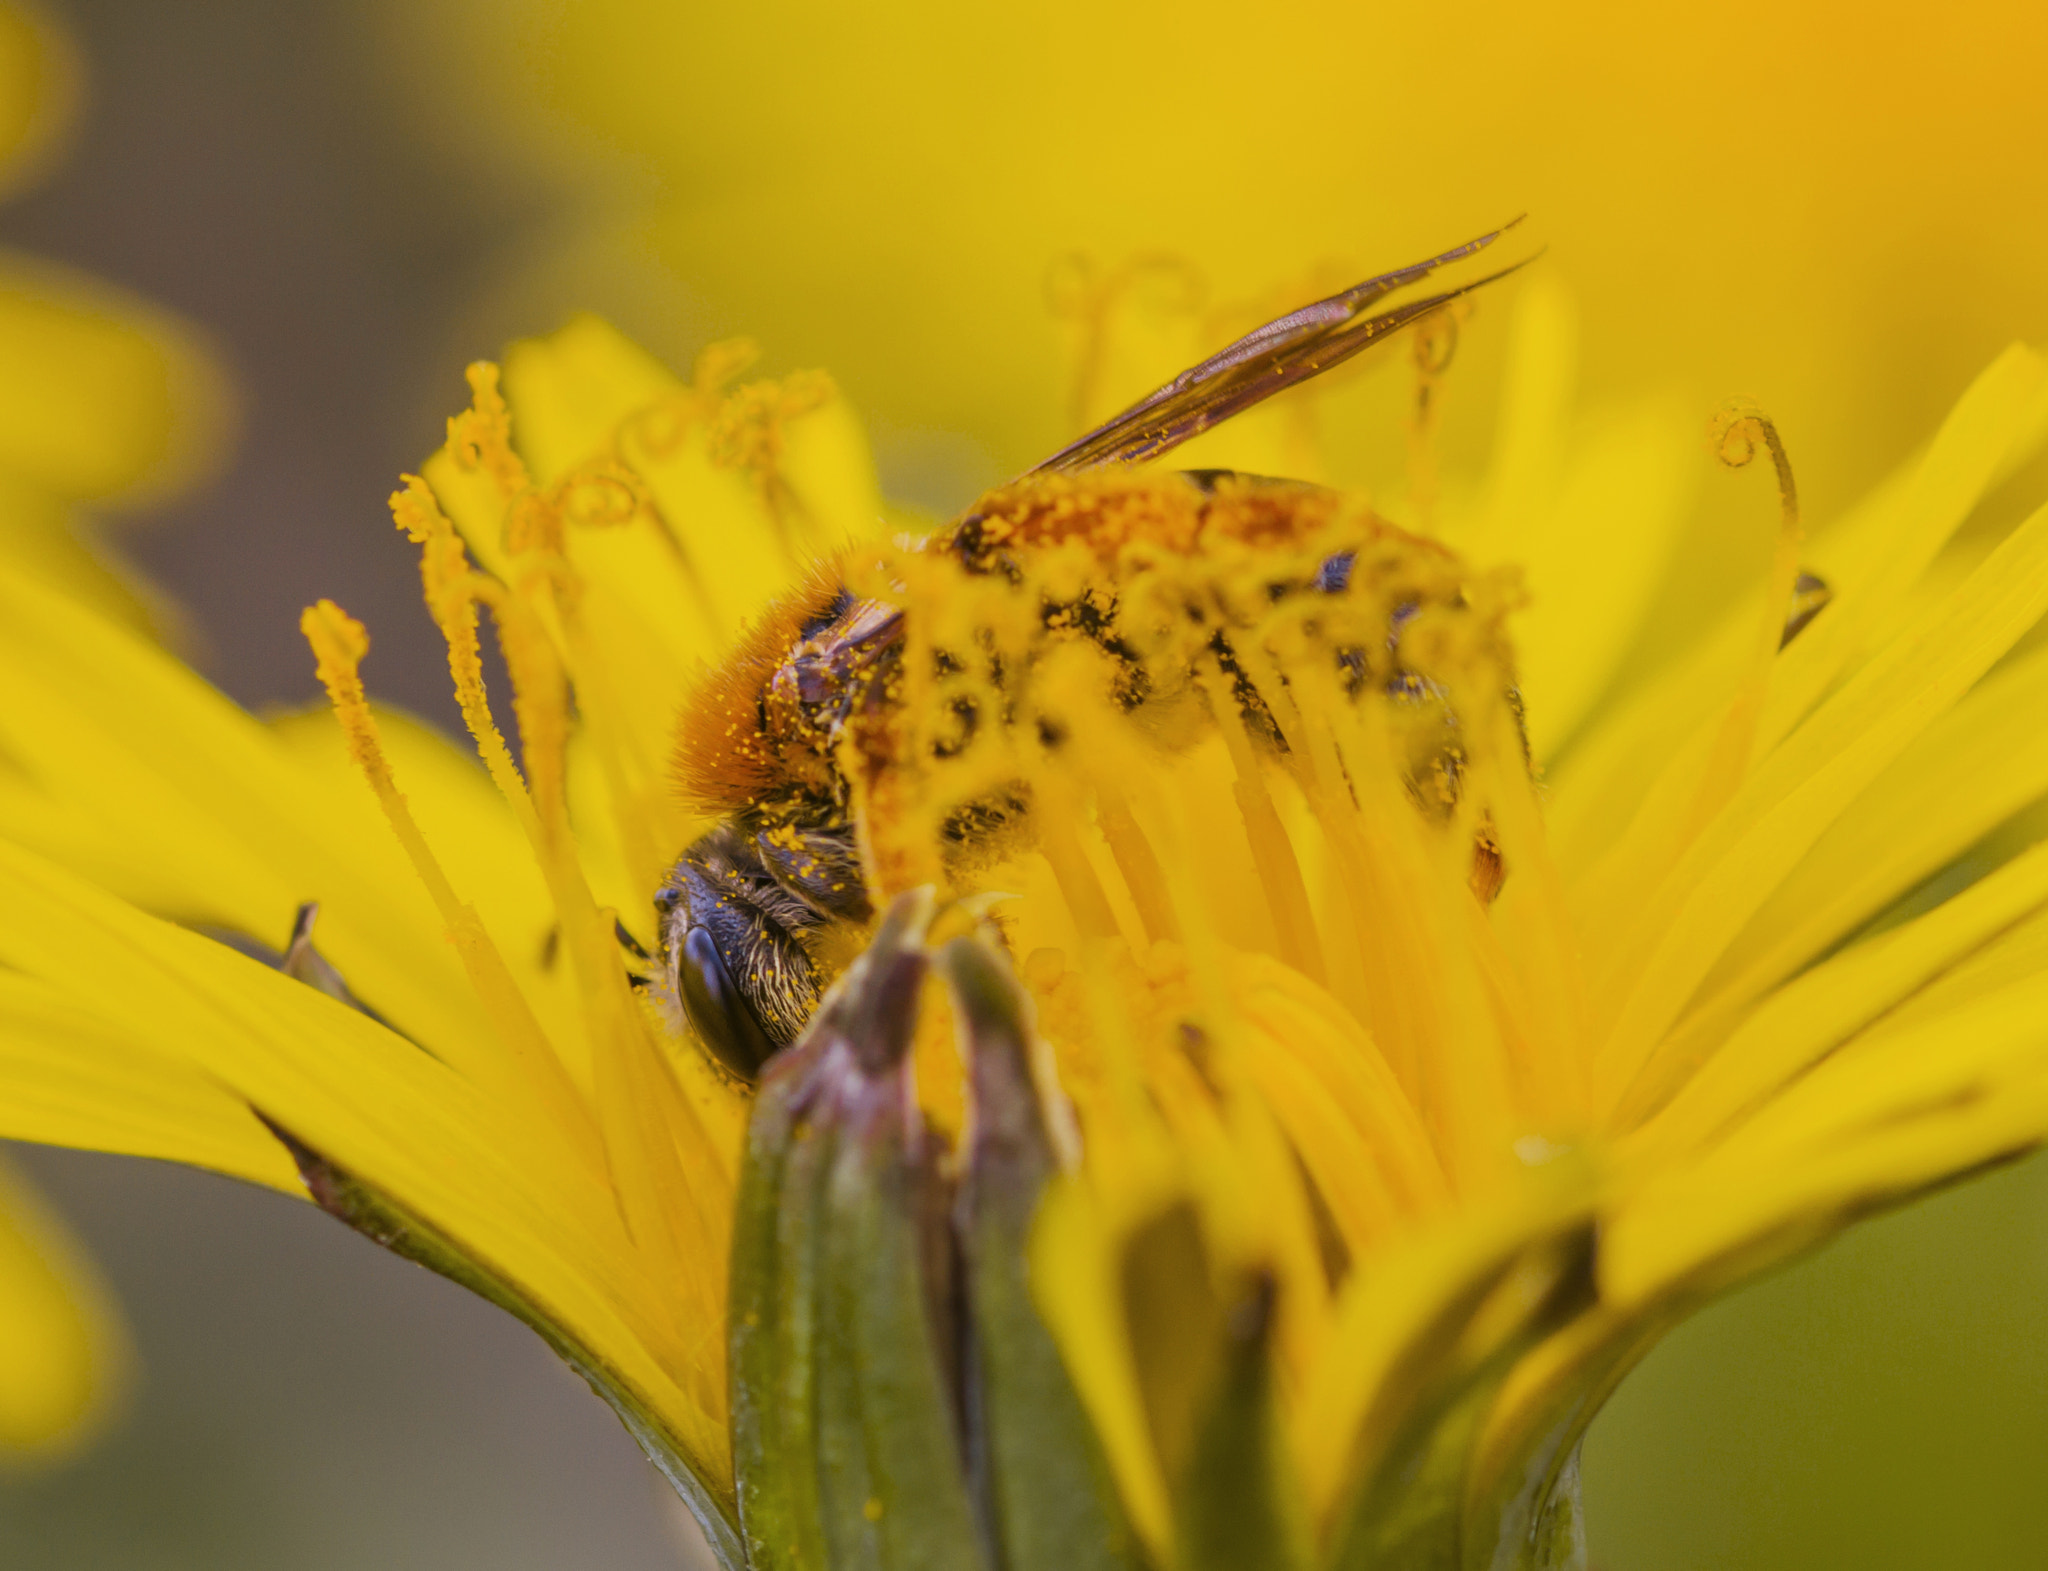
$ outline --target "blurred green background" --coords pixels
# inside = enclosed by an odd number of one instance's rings
[[[770,336],[772,364],[827,362],[872,413],[887,484],[935,508],[960,502],[1058,425],[1058,334],[1034,283],[1060,244],[1110,255],[1152,239],[1199,250],[1184,226],[1148,236],[1143,210],[1023,188],[1024,232],[977,302],[928,285],[938,242],[900,227],[909,193],[886,194],[879,262],[837,232],[791,249],[792,220],[732,205],[747,139],[798,100],[767,90],[750,109],[734,77],[774,70],[767,23],[730,23],[715,59],[674,45],[674,93],[713,129],[724,172],[706,175],[559,73],[622,47],[616,7],[507,6],[376,5],[324,0],[77,0],[54,8],[85,60],[88,98],[67,157],[44,183],[0,209],[0,242],[89,270],[180,312],[209,336],[239,390],[239,438],[211,483],[174,504],[113,521],[128,552],[186,608],[194,657],[225,690],[252,706],[310,701],[316,690],[295,629],[300,606],[329,593],[379,629],[372,680],[385,696],[448,720],[440,647],[418,606],[415,567],[382,512],[393,477],[436,443],[465,361],[593,303],[673,356],[741,327]],[[24,1162],[102,1262],[133,1324],[143,1372],[122,1425],[70,1468],[0,1480],[0,1566],[118,1570],[648,1567],[690,1564],[686,1530],[616,1424],[524,1330],[304,1208],[209,1177],[119,1158],[28,1151]],[[1588,1441],[1585,1475],[1595,1563],[1609,1571],[1784,1567],[2019,1567],[2048,1564],[2048,1524],[2031,1491],[2048,1483],[2048,1166],[2036,1159],[1937,1196],[1731,1298],[1676,1333],[1623,1388]],[[1878,473],[2008,335],[2048,328],[2033,186],[1991,182],[1964,139],[1949,181],[1938,158],[1858,177],[1906,220],[1839,237],[1864,314],[1835,313],[1800,347],[1800,289],[1826,291],[1828,237],[1800,230],[1798,268],[1773,271],[1771,236],[1831,176],[1818,154],[1763,181],[1769,202],[1741,248],[1671,272],[1685,326],[1667,380],[1706,406],[1746,370],[1809,433],[1855,416],[1876,436],[1814,438],[1811,492],[1840,499]],[[1627,218],[1646,185],[1623,168],[1574,195],[1531,161],[1482,157],[1470,92],[1448,155],[1474,158],[1480,222],[1549,198],[1565,217],[1555,262],[1584,295],[1590,384],[1612,393],[1650,380],[1641,325],[1662,258],[1685,252],[1686,181],[1662,182],[1639,251],[1597,262],[1571,216],[1606,204]],[[1870,83],[1867,112],[1947,116],[1967,95],[1975,46],[1990,86],[1967,121],[2023,161],[2007,91],[2016,66],[1968,29],[1947,39],[1928,75],[1949,93],[1929,111]],[[1296,210],[1264,244],[1390,262],[1471,228],[1446,198],[1416,217],[1323,232]],[[1696,304],[1718,289],[1768,302],[1767,325],[1719,336]],[[976,309],[997,325],[999,388],[959,385]],[[1218,275],[1231,288],[1276,281],[1234,238]],[[1708,93],[1687,136],[1747,145]],[[1815,134],[1845,160],[1885,151],[1853,123]],[[1768,94],[1808,86],[1742,79],[1739,105],[1772,124]],[[1484,430],[1484,340],[1459,406]],[[1601,267],[1648,276],[1609,309]],[[764,282],[748,259],[770,243],[789,253]],[[1702,227],[1734,199],[1718,188],[1697,192]],[[499,72],[487,92],[457,65],[465,52]],[[1994,213],[1984,226],[1941,226],[1971,201]],[[2033,214],[2008,235],[1993,221],[2000,201]],[[885,326],[922,301],[935,313],[890,337]],[[763,133],[764,157],[791,157],[789,138]],[[1847,343],[1854,356],[1816,372],[1812,359]],[[803,293],[778,312],[770,288]]]

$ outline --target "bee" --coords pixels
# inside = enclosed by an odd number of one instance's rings
[[[767,1059],[802,1033],[840,956],[849,955],[874,917],[852,821],[851,787],[837,759],[849,727],[885,721],[900,689],[906,634],[903,608],[852,593],[828,564],[769,610],[685,705],[676,766],[685,795],[719,816],[717,825],[684,849],[656,896],[659,973],[696,1036],[729,1073],[750,1082]],[[922,543],[922,550],[949,553],[970,573],[1004,572],[1012,554],[1059,542],[1086,522],[1028,506],[1032,482],[1152,459],[1293,385],[1315,376],[1522,264],[1377,311],[1380,302],[1494,243],[1512,224],[1433,258],[1371,279],[1261,326],[1042,461],[1005,491],[1028,499],[1022,514],[992,518],[985,503]],[[1267,529],[1300,530],[1334,510],[1336,494],[1303,484],[1210,470],[1183,472],[1196,491]],[[1143,673],[1119,646],[1113,607],[1087,599],[1043,609],[1047,622],[1089,637],[1137,678]],[[946,834],[963,856],[1012,827],[1029,805],[999,795],[949,820]],[[1271,730],[1271,721],[1220,632],[1213,649],[1252,731]],[[1298,589],[1341,594],[1353,569],[1354,552],[1332,553]]]

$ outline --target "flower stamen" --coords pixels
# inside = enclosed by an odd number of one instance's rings
[[[529,1097],[539,1102],[550,1120],[595,1168],[603,1169],[602,1141],[586,1107],[474,909],[460,899],[420,829],[403,794],[397,788],[358,670],[370,647],[366,629],[331,600],[323,599],[302,613],[301,629],[315,655],[317,671],[356,763],[370,785],[394,833],[437,908],[473,986],[518,1065]],[[491,1071],[490,1078],[503,1083],[504,1077],[494,1062],[463,1067]]]
[[[1705,765],[1679,844],[1688,844],[1733,795],[1751,764],[1771,673],[1798,606],[1802,536],[1795,480],[1783,442],[1773,422],[1755,406],[1740,399],[1725,406],[1715,417],[1710,433],[1714,456],[1724,466],[1735,470],[1751,464],[1761,447],[1771,456],[1780,500],[1780,520],[1756,634],[1740,683],[1726,711]]]
[[[608,1168],[627,1230],[653,1253],[662,1275],[680,1280],[717,1232],[717,1202],[685,1182],[678,1141],[694,1150],[718,1150],[670,1075],[644,1014],[633,1000],[612,936],[616,919],[599,909],[578,858],[568,817],[566,766],[569,728],[569,680],[543,619],[544,610],[562,614],[556,590],[568,570],[561,554],[567,481],[548,495],[535,492],[524,464],[510,446],[510,421],[497,388],[497,367],[480,361],[468,370],[475,405],[451,423],[451,447],[461,465],[488,474],[507,501],[506,544],[523,573],[523,592],[471,567],[463,542],[426,480],[413,475],[391,500],[395,523],[421,548],[422,585],[427,606],[447,645],[458,705],[486,768],[518,820],[545,880],[578,982],[591,1054],[589,1073]],[[488,607],[512,685],[525,768],[523,774],[491,711],[481,663],[476,610]]]
[[[1441,384],[1457,351],[1459,322],[1449,306],[1421,318],[1411,330],[1410,340],[1414,378],[1413,408],[1407,422],[1410,501],[1415,528],[1426,533],[1432,528],[1438,489],[1436,439],[1441,417]]]

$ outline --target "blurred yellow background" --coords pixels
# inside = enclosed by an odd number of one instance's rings
[[[315,696],[294,623],[301,604],[330,593],[380,628],[372,687],[446,720],[442,660],[381,503],[394,474],[436,444],[465,360],[594,307],[676,363],[725,334],[758,336],[770,370],[825,365],[865,413],[892,494],[943,511],[1072,435],[1072,258],[1157,260],[1139,305],[1160,326],[1095,395],[1131,394],[1162,354],[1247,308],[1415,259],[1525,210],[1547,247],[1542,284],[1577,327],[1584,407],[1652,405],[1697,430],[1728,393],[1752,394],[1778,417],[1816,521],[1896,464],[2005,341],[2048,338],[2048,10],[2036,5],[1699,7],[1044,4],[1028,7],[653,4],[651,0],[74,0],[48,9],[73,37],[84,84],[68,150],[49,134],[0,217],[0,241],[52,278],[98,277],[86,325],[135,322],[144,297],[196,324],[239,389],[244,438],[214,483],[123,538],[190,611],[192,646],[225,689],[255,705]],[[675,1555],[645,1471],[607,1419],[524,1333],[297,1207],[138,1163],[28,1158],[101,1261],[132,1316],[144,1373],[129,1427],[69,1475],[0,1484],[0,1563],[57,1567],[656,1566]],[[1624,1387],[1586,1453],[1594,1558],[1604,1569],[2048,1564],[2048,1533],[2030,1492],[2048,1464],[2048,1167],[2036,1160],[1878,1223],[1690,1324]],[[30,438],[62,386],[0,433],[0,457],[37,480],[65,527],[198,470],[223,417],[202,359],[179,346],[109,460]],[[1485,453],[1518,282],[1479,306],[1454,366],[1442,462],[1453,481]],[[1700,528],[1664,597],[1675,616],[1729,586],[1727,531],[1753,545],[1771,520],[1754,486],[1709,480],[1700,443]],[[1399,483],[1403,379],[1384,370],[1330,404],[1366,481]],[[176,318],[147,316],[148,343],[190,345]]]
[[[1294,0],[1255,8],[1213,0],[1052,0],[1027,7],[785,0],[745,6],[622,0],[414,0],[385,10],[387,57],[426,128],[462,158],[549,173],[569,210],[500,269],[495,286],[528,315],[599,299],[671,353],[714,331],[760,334],[776,358],[831,366],[890,442],[925,432],[972,440],[1007,474],[1066,435],[1060,340],[1044,301],[1049,264],[1076,249],[1110,264],[1141,251],[1184,257],[1219,301],[1261,294],[1325,268],[1358,276],[1413,259],[1528,211],[1584,315],[1584,383],[1601,399],[1674,385],[1703,410],[1733,390],[1755,395],[1781,420],[1819,513],[1841,502],[1917,441],[1973,372],[2011,337],[2048,331],[2047,9],[2021,0],[1976,0],[1950,7],[1811,0],[1756,9],[1586,0],[1423,7]],[[1477,373],[1459,396],[1491,396]]]

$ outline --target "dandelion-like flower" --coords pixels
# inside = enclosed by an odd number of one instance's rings
[[[1389,284],[1277,323],[932,535],[887,527],[848,412],[821,378],[735,385],[745,356],[723,345],[683,383],[591,320],[470,370],[473,403],[395,499],[484,769],[364,696],[368,633],[328,602],[304,618],[334,715],[252,720],[153,649],[34,583],[1,576],[0,657],[22,697],[0,714],[0,744],[27,772],[0,819],[6,1133],[192,1161],[298,1193],[524,1318],[610,1400],[734,1567],[1577,1565],[1576,1444],[1606,1391],[1691,1306],[1866,1212],[2035,1145],[2048,1130],[2048,860],[2028,846],[1978,856],[1975,881],[1929,882],[2048,789],[2032,724],[2048,662],[2021,643],[2048,605],[2048,512],[1955,573],[1942,547],[2048,426],[2043,362],[2017,348],[1991,366],[1900,480],[1808,543],[1782,443],[1761,413],[1733,408],[1715,427],[1719,456],[1775,470],[1783,515],[1769,577],[1701,646],[1581,723],[1564,767],[1543,768],[1542,682],[1639,610],[1593,604],[1548,624],[1514,568],[1474,561],[1340,493],[1241,475],[1125,466],[1232,407],[1232,392],[1442,307],[1448,291],[1376,312]],[[1548,566],[1637,522],[1625,502],[1594,518],[1507,489],[1492,504]],[[509,705],[485,690],[485,619],[510,675]],[[208,936],[221,931],[273,945],[270,966]]]

